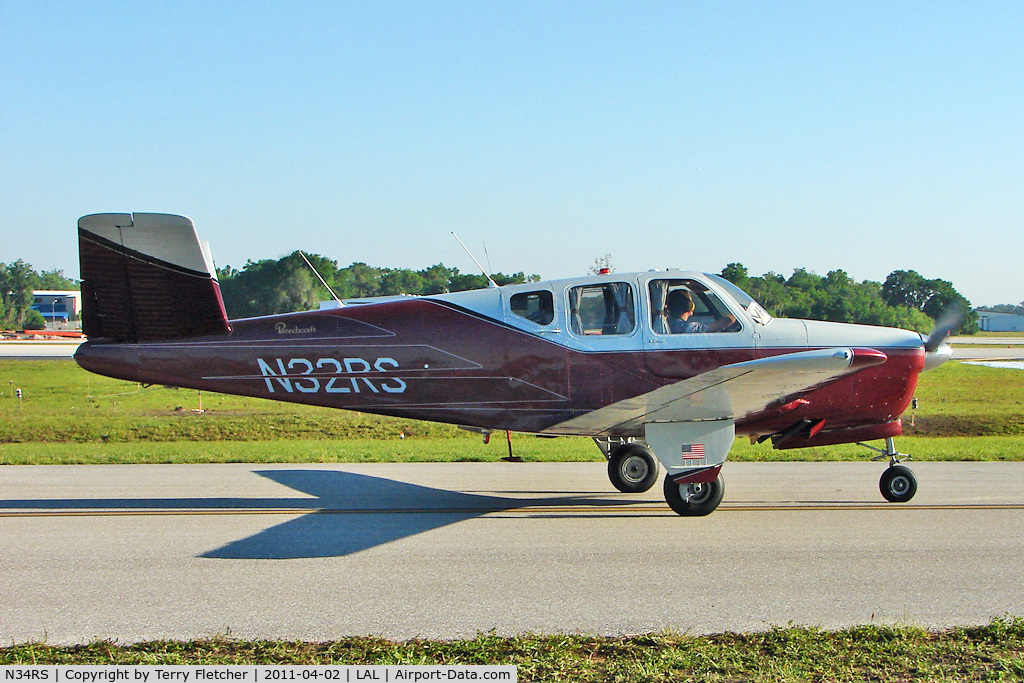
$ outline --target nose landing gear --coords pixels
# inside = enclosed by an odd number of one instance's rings
[[[895,464],[887,468],[880,478],[879,486],[881,494],[887,501],[900,503],[909,501],[915,495],[917,488],[917,481],[913,472],[906,466]]]
[[[882,495],[888,502],[902,503],[911,500],[917,492],[917,480],[911,469],[901,464],[901,460],[912,459],[910,455],[900,453],[896,450],[893,437],[887,437],[885,449],[881,449],[862,443],[857,444],[879,453],[873,460],[877,461],[889,459],[889,466],[883,473],[879,482],[879,488]]]

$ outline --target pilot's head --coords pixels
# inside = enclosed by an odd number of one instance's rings
[[[695,307],[691,294],[688,290],[682,289],[676,289],[669,293],[666,300],[666,308],[670,316],[674,317],[678,317],[688,312],[692,312]]]

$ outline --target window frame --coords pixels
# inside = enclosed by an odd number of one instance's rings
[[[525,321],[541,327],[548,328],[555,322],[557,316],[556,311],[554,293],[549,289],[542,289],[526,290],[512,294],[508,299],[508,310],[515,319]],[[543,306],[537,310],[540,312],[544,312],[549,316],[546,322],[541,322],[529,316],[520,314],[513,305],[513,301],[518,297],[528,297],[531,296],[537,296],[543,301],[546,297],[548,306],[546,312]]]
[[[599,338],[618,339],[628,338],[635,335],[640,328],[638,316],[638,306],[639,300],[638,293],[633,283],[621,280],[612,280],[577,284],[567,287],[564,291],[565,300],[566,328],[573,337],[590,340]],[[609,312],[607,294],[603,292],[601,296],[605,297],[605,319],[600,333],[587,333],[582,325],[582,318],[579,319],[581,324],[577,326],[578,303],[574,291],[595,290],[602,289],[607,291],[609,287],[624,287],[628,295],[628,308],[624,307],[613,290],[612,296],[615,300],[615,305],[619,307],[618,314],[620,318],[624,313],[631,324],[630,330],[623,332],[604,332],[610,324],[608,318]],[[616,324],[621,324],[621,319]]]
[[[744,318],[731,308],[724,297],[707,284],[691,277],[652,277],[646,282],[647,306],[647,319],[651,333],[662,338],[677,338],[689,335],[714,335],[742,333],[745,327]],[[734,317],[739,325],[738,329],[725,329],[712,332],[708,331],[686,333],[684,332],[658,331],[660,326],[657,322],[657,315],[654,307],[655,297],[653,291],[655,283],[669,282],[665,295],[666,300],[669,292],[684,286],[694,296],[695,312],[703,305],[705,310],[712,313],[713,320],[718,320],[728,314]],[[665,329],[668,329],[666,320]]]

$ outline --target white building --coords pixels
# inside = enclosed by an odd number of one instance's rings
[[[1024,315],[983,311],[977,311],[980,330],[984,331],[1005,332],[1024,332]]]
[[[81,292],[76,290],[33,290],[33,302],[30,308],[38,311],[49,322],[59,321],[64,322],[79,318],[81,308]]]

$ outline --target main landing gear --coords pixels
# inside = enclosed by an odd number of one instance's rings
[[[879,482],[879,488],[882,495],[889,502],[903,503],[912,499],[917,491],[917,480],[911,469],[901,464],[902,459],[911,459],[910,455],[900,453],[896,450],[893,438],[889,436],[886,440],[886,449],[881,449],[861,443],[857,444],[879,453],[873,460],[877,461],[889,459],[889,466],[882,475]]]
[[[628,437],[608,437],[593,439],[608,459],[608,476],[614,487],[623,493],[642,493],[652,488],[659,475],[659,461],[648,445]],[[682,516],[705,516],[714,511],[722,501],[725,489],[723,476],[719,475],[711,482],[677,483],[667,473],[664,482],[664,492],[665,500],[673,511]]]
[[[620,443],[608,452],[608,477],[615,488],[624,493],[639,493],[649,490],[657,480],[659,471],[658,462],[650,449],[638,443]]]
[[[666,501],[673,511],[682,516],[707,516],[716,509],[723,499],[725,488],[724,479],[720,473],[714,481],[705,483],[676,484],[668,475],[664,481],[664,493]]]

